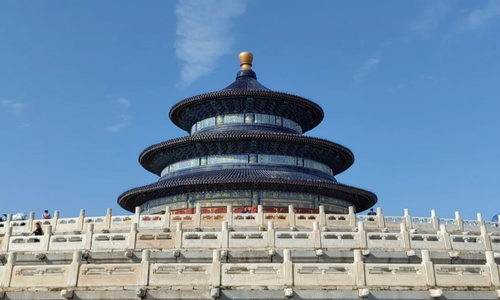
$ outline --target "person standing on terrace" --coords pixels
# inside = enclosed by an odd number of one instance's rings
[[[51,219],[51,215],[49,214],[48,210],[45,210],[43,214],[42,215],[42,219]]]
[[[35,224],[36,228],[31,235],[39,236],[44,235],[44,233],[41,227],[41,224],[42,223],[38,222]]]

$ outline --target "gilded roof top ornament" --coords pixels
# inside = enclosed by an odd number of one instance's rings
[[[240,64],[241,70],[250,70],[252,66],[253,56],[254,55],[250,52],[248,52],[244,51],[246,52],[241,52],[238,57],[240,61]]]

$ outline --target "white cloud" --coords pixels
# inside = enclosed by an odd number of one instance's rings
[[[116,98],[116,103],[118,103],[118,104],[123,106],[124,108],[128,108],[130,105],[130,101],[128,99],[124,98],[118,98],[117,100]]]
[[[500,16],[500,1],[491,0],[482,8],[473,10],[460,23],[459,28],[463,30],[470,30],[477,29],[483,27],[492,19],[496,17]]]
[[[394,92],[405,89],[405,88],[415,86],[413,85],[420,84],[426,82],[437,82],[435,78],[433,76],[429,75],[423,75],[415,79],[409,81],[405,83],[401,83],[393,87],[388,89],[388,91],[393,92]]]
[[[390,88],[389,91],[393,92],[395,91],[404,89],[406,86],[406,84],[402,83],[400,84],[399,84],[393,88]]]
[[[18,102],[14,102],[11,100],[4,100],[0,103],[2,103],[2,107],[3,106],[10,110],[16,116],[20,116],[22,112],[27,106],[26,104]]]
[[[432,5],[425,9],[421,16],[417,19],[410,23],[410,31],[415,33],[422,34],[428,33],[428,32],[437,28],[448,12],[448,8],[445,2],[441,0],[433,3]]]
[[[382,59],[373,57],[367,60],[363,63],[363,67],[353,74],[353,78],[357,81],[360,81],[371,72],[372,69],[380,63],[381,60]]]
[[[232,23],[232,19],[245,13],[247,0],[179,0],[175,11],[177,18],[176,38],[175,45],[176,55],[183,63],[181,74],[182,85],[187,86],[196,81],[199,77],[204,76],[212,72],[221,56],[231,53],[233,41],[229,30]]]
[[[122,112],[119,116],[120,122],[114,125],[108,127],[105,129],[109,132],[117,132],[121,130],[130,125],[132,121],[132,117]],[[124,111],[129,108],[131,101],[126,98],[121,97],[123,98],[119,98],[115,99],[115,102],[121,106],[122,106],[122,111]]]
[[[435,82],[436,80],[437,79],[433,77],[435,76],[429,75],[423,75],[421,76],[412,82],[415,83],[419,83],[423,81],[430,81]]]
[[[366,61],[365,60],[364,67],[366,69],[370,69],[376,65],[380,62],[380,59],[376,58],[371,58]]]
[[[33,126],[29,123],[25,123],[23,124],[22,124],[18,127],[21,129],[29,128]]]
[[[112,132],[117,132],[130,125],[132,120],[133,119],[129,116],[124,114],[121,114],[120,117],[121,122],[109,127],[107,127],[107,131]]]
[[[456,23],[450,31],[443,35],[441,39],[441,44],[443,45],[460,33],[462,33],[487,27],[488,23],[494,19],[500,16],[500,1],[493,0],[489,0],[483,7],[472,10],[470,13],[461,13],[462,17]]]

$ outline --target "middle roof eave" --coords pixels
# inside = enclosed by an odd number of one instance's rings
[[[293,134],[262,132],[226,132],[222,133],[210,133],[178,138],[153,145],[144,150],[139,157],[140,164],[147,170],[160,176],[162,170],[168,165],[180,161],[203,156],[212,155],[241,154],[249,153],[279,155],[288,155],[312,159],[328,165],[336,175],[348,169],[354,163],[354,155],[348,148],[323,139]],[[279,148],[269,148],[274,145]]]

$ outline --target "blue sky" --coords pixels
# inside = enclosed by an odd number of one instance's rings
[[[128,189],[156,181],[157,177],[142,169],[137,160],[139,153],[151,144],[186,135],[168,120],[169,109],[177,102],[189,96],[222,88],[230,84],[239,68],[237,54],[241,51],[252,51],[259,81],[270,88],[304,96],[320,104],[325,112],[325,121],[307,135],[326,138],[346,146],[354,152],[357,161],[350,169],[336,177],[339,181],[376,192],[385,215],[401,215],[407,207],[413,215],[427,216],[433,208],[443,217],[452,217],[458,209],[464,218],[474,219],[479,211],[488,219],[499,211],[500,127],[500,59],[500,1],[264,1],[94,1],[0,1],[0,213],[36,212],[60,210],[63,217],[76,216],[82,207],[89,215],[103,215],[109,206],[117,214],[125,213],[116,203],[117,196]]]

